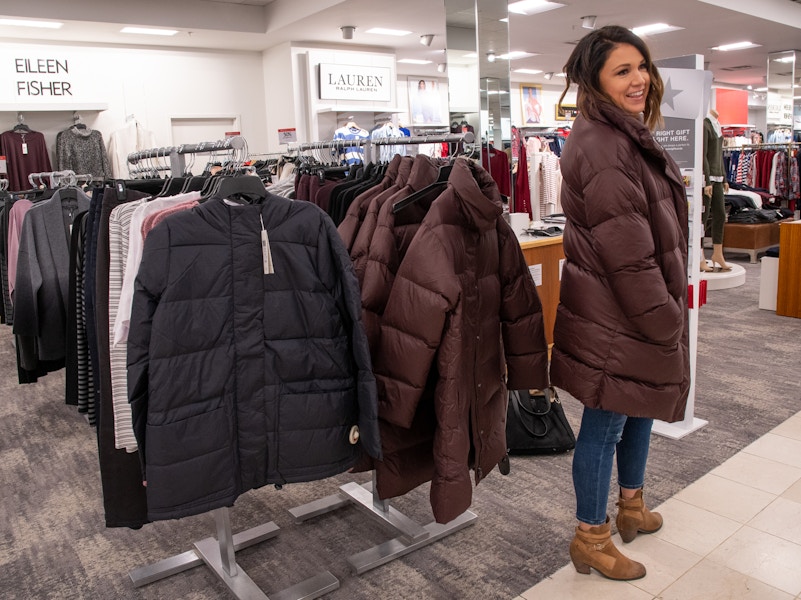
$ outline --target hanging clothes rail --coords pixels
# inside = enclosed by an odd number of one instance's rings
[[[352,504],[396,533],[397,537],[351,556],[347,560],[354,572],[359,575],[442,539],[475,523],[477,515],[469,510],[446,524],[432,522],[426,525],[420,524],[391,506],[389,500],[379,499],[375,471],[371,481],[363,485],[353,482],[342,485],[337,493],[288,510],[298,523],[302,522]],[[378,146],[387,145],[474,142],[475,136],[471,131],[458,134],[452,134],[383,138],[361,141]],[[328,142],[297,144],[306,149],[329,147]]]
[[[170,171],[176,176],[184,173],[186,166],[184,155],[188,154],[209,153],[224,151],[234,151],[242,152],[241,163],[245,160],[247,153],[247,142],[243,136],[233,136],[222,140],[192,144],[185,144],[178,146],[156,148],[134,152],[128,155],[128,163],[135,164],[143,160],[153,158],[170,158]]]
[[[216,538],[212,536],[194,543],[194,549],[130,571],[129,575],[134,585],[138,587],[160,580],[203,564],[208,566],[238,600],[270,600],[267,596],[235,561],[235,552],[276,536],[280,528],[272,521],[252,528],[234,535],[231,528],[229,508],[223,507],[212,511],[215,523]],[[247,145],[243,137],[235,136],[221,141],[146,150],[133,153],[128,156],[128,162],[134,164],[145,159],[170,156],[172,174],[183,173],[185,166],[183,155],[233,150],[240,153],[236,160],[243,163],[247,155]],[[279,592],[274,597],[283,600],[312,600],[339,588],[340,581],[327,570]]]

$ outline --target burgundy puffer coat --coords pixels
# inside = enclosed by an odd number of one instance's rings
[[[456,159],[445,191],[433,202],[398,269],[382,319],[379,350],[373,364],[379,388],[379,418],[408,432],[419,444],[428,418],[434,421],[433,476],[430,463],[393,458],[393,449],[384,449],[385,469],[379,470],[379,492],[410,481],[431,478],[430,500],[436,521],[444,524],[468,510],[473,496],[469,468],[474,467],[476,484],[488,474],[506,453],[507,386],[516,389],[547,387],[547,354],[541,304],[516,237],[502,216],[502,205],[497,185],[485,170],[465,159]]]
[[[565,261],[555,328],[551,368],[551,380],[590,408],[599,408],[631,416],[657,418],[670,422],[682,420],[690,383],[687,292],[688,208],[681,175],[674,161],[656,142],[645,125],[612,104],[602,104],[602,119],[592,120],[579,116],[567,141],[560,162],[563,177],[562,204],[567,220],[564,236]]]

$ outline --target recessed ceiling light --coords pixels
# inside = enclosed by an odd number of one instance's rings
[[[542,73],[542,70],[521,68],[522,69],[514,69],[513,72],[533,75]]]
[[[412,64],[419,65],[431,64],[433,61],[427,60],[405,58],[397,60],[398,63]]]
[[[743,49],[758,47],[761,45],[757,44],[748,41],[733,43],[710,48],[713,50],[724,51],[729,51]]]
[[[0,19],[0,26],[7,26],[30,27],[35,28],[58,29],[64,25],[60,22],[33,20],[7,19]]]
[[[165,29],[145,28],[139,27],[125,27],[119,31],[122,33],[134,34],[151,35],[172,36],[177,34],[179,32],[177,30]]]
[[[408,35],[412,33],[411,31],[391,29],[376,27],[378,28],[371,28],[364,33],[373,34],[395,36],[399,37]]]
[[[663,23],[654,23],[632,28],[631,31],[639,36],[648,35],[680,30],[684,28]]]
[[[509,3],[508,8],[509,12],[525,15],[531,15],[563,7],[566,5],[556,2],[550,2],[546,0],[518,0],[520,1]]]
[[[754,91],[760,92],[764,92],[768,91],[768,87],[761,87],[759,88],[755,88]]]
[[[505,60],[514,60],[523,58],[535,56],[538,54],[522,51],[513,51],[505,54],[498,55],[498,58]]]
[[[508,17],[498,20],[501,22],[505,23],[509,23],[509,19]]]
[[[554,76],[558,77],[562,77],[562,78],[566,77],[566,73],[562,72],[558,73],[554,73],[556,74]]]

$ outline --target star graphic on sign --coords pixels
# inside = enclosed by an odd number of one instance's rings
[[[683,90],[674,90],[671,85],[671,81],[669,77],[665,83],[662,104],[668,106],[675,111],[674,100],[679,94],[683,93]]]

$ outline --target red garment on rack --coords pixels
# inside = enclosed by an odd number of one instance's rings
[[[482,152],[482,165],[490,174],[493,180],[497,183],[500,193],[508,197],[511,193],[509,160],[505,152],[496,150],[491,144],[488,152]]]
[[[526,144],[519,144],[519,153],[517,175],[515,180],[514,199],[514,209],[509,212],[526,212],[529,216],[529,220],[533,219],[532,212],[526,149]]]

